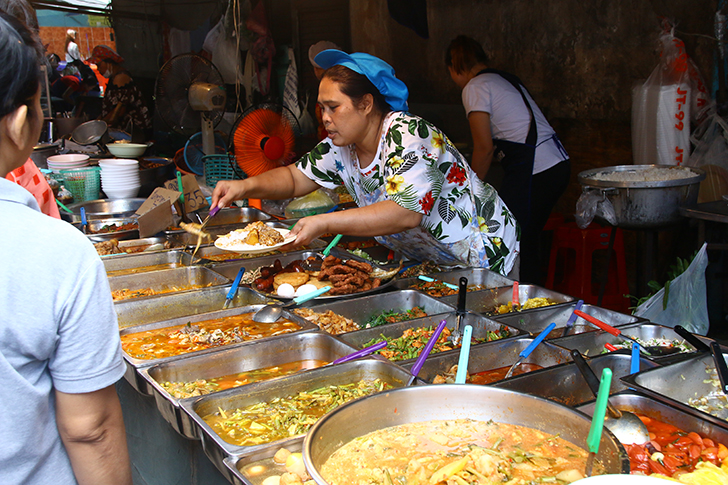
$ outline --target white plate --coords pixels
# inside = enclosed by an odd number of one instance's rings
[[[296,237],[295,235],[291,235],[289,229],[275,228],[271,228],[283,235],[284,241],[280,243],[271,246],[240,244],[236,246],[225,246],[221,244],[221,240],[225,243],[228,235],[218,237],[214,244],[218,249],[245,254],[258,254],[272,251],[293,241]],[[247,236],[248,231],[243,232],[241,230],[242,238]]]

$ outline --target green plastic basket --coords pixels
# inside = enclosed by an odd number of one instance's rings
[[[202,157],[204,165],[204,174],[206,185],[214,189],[218,181],[223,180],[240,180],[246,178],[245,174],[237,165],[234,156],[227,154],[214,154],[212,155],[206,155]]]
[[[60,174],[62,178],[61,183],[72,193],[75,203],[98,199],[100,188],[100,167],[83,167],[85,168],[68,169],[60,170]]]

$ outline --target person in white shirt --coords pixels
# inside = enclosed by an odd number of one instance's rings
[[[462,35],[455,38],[447,48],[445,61],[452,79],[462,90],[462,99],[471,130],[474,145],[471,166],[481,180],[485,178],[493,160],[499,161],[506,173],[498,194],[513,213],[521,227],[521,280],[533,283],[542,283],[543,277],[539,255],[539,237],[554,206],[567,187],[570,176],[569,157],[552,128],[522,82],[513,74],[489,68],[489,58],[477,41]]]
[[[75,60],[82,60],[81,56],[76,40],[77,35],[76,31],[72,29],[68,29],[65,41],[65,60],[69,63]]]

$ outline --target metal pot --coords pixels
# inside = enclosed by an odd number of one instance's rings
[[[585,449],[590,426],[590,419],[580,412],[552,401],[522,393],[485,386],[444,384],[440,385],[407,387],[379,393],[343,405],[326,415],[311,428],[306,436],[303,447],[303,456],[308,473],[320,485],[328,485],[318,471],[331,454],[344,444],[355,438],[376,430],[407,423],[435,420],[467,418],[486,421],[490,420],[533,428],[552,434],[560,433],[560,437]],[[608,473],[630,473],[629,459],[624,448],[609,430],[604,429],[597,458],[604,466]]]
[[[578,179],[584,191],[599,191],[609,200],[614,208],[618,227],[630,229],[653,229],[679,222],[682,218],[679,211],[680,206],[696,204],[700,183],[706,176],[704,170],[692,167],[688,168],[694,174],[684,178],[660,181],[611,181],[594,179],[595,175],[614,172],[630,172],[637,173],[650,168],[681,169],[687,168],[665,165],[621,165],[587,170],[579,173]]]

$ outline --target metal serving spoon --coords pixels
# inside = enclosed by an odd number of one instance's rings
[[[252,316],[252,320],[261,323],[273,323],[279,319],[284,308],[288,308],[303,303],[319,296],[327,292],[331,289],[331,286],[326,286],[298,297],[287,303],[280,302],[266,305],[257,311]]]
[[[618,410],[608,403],[607,408],[609,415],[604,424],[618,439],[622,444],[643,444],[650,440],[648,431],[645,425],[635,414],[625,411]],[[571,353],[574,362],[584,378],[595,397],[596,397],[599,391],[599,379],[578,350],[574,349]]]

